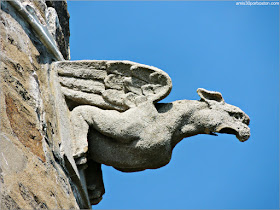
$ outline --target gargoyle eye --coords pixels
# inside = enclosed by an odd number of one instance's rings
[[[238,119],[238,120],[243,118],[243,114],[242,113],[230,112],[229,111],[229,115],[237,119]]]

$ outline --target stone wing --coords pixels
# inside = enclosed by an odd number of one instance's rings
[[[53,64],[57,72],[61,86],[62,91],[68,103],[71,103],[76,105],[93,105],[105,109],[114,109],[120,111],[124,111],[147,101],[156,102],[166,97],[170,93],[172,86],[171,80],[167,73],[157,68],[150,66],[128,61],[121,61],[84,60],[80,61],[60,61]]]

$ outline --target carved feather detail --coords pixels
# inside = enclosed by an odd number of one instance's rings
[[[150,101],[154,103],[166,97],[171,92],[172,84],[170,77],[163,71],[155,67],[150,66],[128,61],[105,61],[93,60],[89,61],[85,60],[83,61],[62,61],[54,63],[54,68],[56,69],[62,89],[62,91],[67,100],[73,102],[78,105],[93,105],[105,109],[112,109],[120,111],[124,111],[145,102]]]

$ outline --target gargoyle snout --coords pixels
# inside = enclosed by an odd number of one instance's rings
[[[238,134],[235,136],[242,142],[243,142],[249,139],[250,135],[250,128],[248,127],[250,122],[250,119],[248,115],[244,113],[243,122],[238,125],[237,126],[237,130]]]
[[[250,135],[250,129],[247,125],[246,128],[244,128],[240,130],[239,130],[238,135],[235,136],[239,139],[239,141],[243,142],[249,139]]]

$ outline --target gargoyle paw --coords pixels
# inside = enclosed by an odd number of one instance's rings
[[[82,149],[80,148],[76,149],[76,150],[73,155],[74,159],[78,159],[78,158],[86,156],[86,154],[88,151],[88,146],[83,147]]]

